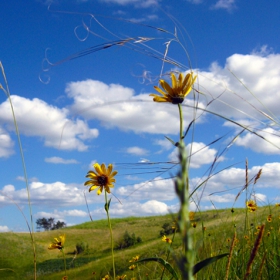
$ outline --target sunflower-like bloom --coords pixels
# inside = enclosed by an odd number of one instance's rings
[[[195,219],[195,212],[191,211],[189,213],[189,220],[192,221]]]
[[[134,270],[136,267],[136,265],[132,264],[134,265],[129,266],[129,270]]]
[[[272,214],[268,215],[267,220],[268,222],[272,222],[272,215],[270,215]]]
[[[61,235],[60,234],[59,238],[54,238],[55,242],[51,243],[48,248],[49,250],[56,249],[62,250],[64,248],[65,238],[65,234]]]
[[[157,90],[162,96],[160,96],[156,94],[150,94],[150,96],[154,96],[153,101],[158,102],[169,102],[173,104],[178,104],[183,102],[185,98],[190,92],[195,81],[197,76],[193,76],[193,72],[189,73],[184,77],[182,73],[180,73],[178,79],[176,77],[174,73],[171,73],[171,77],[172,85],[171,87],[164,79],[159,80],[160,85],[162,89],[157,86],[154,86],[155,90]]]
[[[116,280],[117,279],[118,280],[122,280],[126,278],[126,275],[120,275],[122,276],[117,276]]]
[[[115,179],[113,177],[117,174],[117,170],[112,172],[113,166],[112,164],[109,164],[107,169],[104,163],[100,166],[97,162],[93,166],[95,169],[95,171],[89,171],[86,176],[86,177],[91,179],[87,181],[83,184],[86,186],[90,186],[89,191],[90,192],[95,189],[98,188],[97,193],[99,196],[102,192],[104,187],[107,193],[110,193],[110,188],[114,187],[113,183],[115,183]]]
[[[255,212],[257,209],[257,205],[255,201],[253,200],[249,200],[249,202],[248,200],[246,204],[248,209],[250,212]]]
[[[109,275],[105,275],[105,277],[101,279],[104,280],[109,280],[110,278],[110,276]]]
[[[137,262],[139,259],[139,255],[138,255],[134,257],[132,257],[132,259],[128,262]]]
[[[172,243],[172,240],[164,235],[163,234],[162,241],[163,241],[170,244]]]

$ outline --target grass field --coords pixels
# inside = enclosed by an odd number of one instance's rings
[[[265,223],[265,229],[259,250],[254,261],[252,274],[249,279],[279,279],[280,274],[279,267],[279,238],[280,206],[267,206],[258,209],[255,213],[248,213],[243,209],[237,209],[213,210],[200,213],[196,213],[194,220],[196,227],[190,229],[192,232],[194,248],[196,253],[196,262],[223,253],[229,253],[235,231],[237,240],[234,247],[230,266],[229,279],[243,279],[247,268],[256,237],[257,226]],[[66,233],[65,251],[68,279],[101,279],[107,274],[111,274],[112,270],[110,250],[109,233],[106,220],[100,220],[65,228],[57,231],[39,232],[35,233],[37,272],[37,279],[62,279],[64,272],[63,256],[59,250],[48,250],[48,246],[53,239],[62,233]],[[120,275],[126,274],[128,279],[135,277],[139,279],[160,279],[162,268],[158,263],[139,263],[133,272],[127,268],[132,264],[128,261],[138,254],[142,258],[159,256],[165,258],[169,245],[161,241],[160,232],[164,223],[173,223],[173,215],[151,217],[112,219],[112,225],[116,244],[126,231],[142,238],[143,242],[129,248],[115,251],[116,273]],[[2,249],[0,260],[1,269],[8,268],[11,270],[0,270],[0,279],[33,279],[33,252],[29,233],[16,233],[10,232],[0,234],[0,245]],[[228,256],[200,271],[197,275],[197,279],[225,279]],[[175,258],[181,251],[181,235],[177,233],[173,242],[169,262],[176,267]],[[84,242],[88,244],[88,250],[78,255],[74,255],[75,247],[78,242]],[[163,279],[172,279],[167,271]],[[267,216],[271,214],[271,222],[267,221]],[[262,277],[257,278],[262,267]],[[265,259],[262,265],[264,255]]]

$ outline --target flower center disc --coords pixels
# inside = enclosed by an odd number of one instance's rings
[[[108,180],[107,176],[101,175],[103,176],[99,176],[97,180],[99,185],[102,186],[106,186],[108,181]]]

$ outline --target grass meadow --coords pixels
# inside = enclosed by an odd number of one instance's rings
[[[232,252],[228,275],[228,279],[244,279],[247,268],[258,233],[258,226],[265,224],[264,234],[259,248],[252,265],[252,271],[249,279],[278,279],[280,274],[279,267],[279,256],[280,206],[267,206],[258,209],[256,213],[248,213],[243,209],[235,209],[213,210],[195,214],[193,221],[197,225],[191,228],[194,248],[196,252],[195,262],[224,253],[230,252],[233,238],[236,232],[236,240]],[[61,229],[57,231],[38,232],[34,234],[36,245],[37,279],[61,279],[64,275],[63,258],[61,252],[46,250],[51,239],[62,232],[66,234],[65,253],[68,279],[102,279],[105,275],[112,274],[111,258],[107,220],[99,220]],[[133,217],[111,220],[114,231],[114,238],[117,243],[125,231],[141,237],[144,242],[126,249],[115,250],[115,258],[117,275],[127,275],[126,279],[161,279],[162,268],[160,264],[145,262],[137,264],[137,268],[133,271],[129,270],[130,260],[136,256],[143,258],[154,256],[165,258],[170,246],[161,240],[160,232],[164,223],[173,223],[174,215],[166,215],[138,218]],[[1,270],[1,279],[33,279],[33,257],[31,249],[30,235],[26,233],[14,233],[0,233],[1,258],[0,256],[1,268],[10,268],[10,270]],[[196,274],[196,279],[225,279],[227,270],[228,256],[204,268]],[[176,267],[176,256],[181,252],[181,239],[180,234],[176,233],[172,246],[172,250],[169,262]],[[75,246],[78,241],[86,242],[89,249],[79,255],[74,254]],[[171,275],[167,272],[162,279],[171,279]],[[266,220],[271,214],[271,221]]]
[[[94,164],[95,171],[89,171],[87,175],[88,181],[84,183],[95,196],[99,192],[102,200],[105,195],[105,208],[107,219],[94,221],[53,231],[35,232],[27,217],[30,233],[10,232],[0,234],[0,279],[64,279],[74,279],[78,280],[95,279],[107,280],[112,279],[191,280],[195,279],[208,280],[228,279],[232,280],[247,279],[257,280],[270,279],[280,279],[280,244],[279,240],[280,228],[280,204],[258,206],[255,195],[254,187],[261,175],[261,170],[252,178],[248,178],[248,164],[246,163],[244,186],[236,196],[236,201],[242,193],[246,193],[246,200],[242,203],[245,208],[216,209],[205,211],[200,210],[200,200],[194,200],[196,193],[200,197],[210,178],[215,175],[217,163],[240,135],[245,131],[266,139],[253,129],[221,115],[217,112],[210,112],[207,107],[215,99],[209,100],[204,108],[199,107],[200,98],[206,95],[194,84],[200,80],[190,67],[186,67],[167,56],[172,41],[178,43],[183,49],[188,60],[188,53],[178,38],[177,30],[171,39],[167,42],[165,51],[160,54],[155,49],[153,57],[162,61],[162,68],[150,101],[157,108],[162,101],[178,107],[179,115],[178,139],[174,140],[167,138],[178,150],[178,171],[174,179],[174,190],[179,201],[178,213],[140,218],[134,217],[118,219],[110,219],[110,189],[115,182],[113,167]],[[209,166],[207,178],[192,190],[189,185],[189,168],[192,156],[185,147],[187,138],[194,139],[196,120],[204,113],[211,114],[231,124],[237,125],[242,130],[229,138],[225,150],[221,152]],[[92,48],[91,52],[117,46],[121,47],[133,44],[142,47],[141,51],[145,54],[145,44],[153,38],[140,37],[122,39]],[[142,242],[120,249],[116,248],[126,232],[140,238]],[[13,108],[4,69],[1,63],[5,84],[0,86]],[[193,110],[193,120],[184,127],[183,114],[187,110]],[[13,111],[14,122],[21,154],[21,159],[24,164],[24,154],[22,149],[15,115]],[[193,105],[180,105],[191,91],[193,95]],[[279,125],[273,117],[263,113],[271,125]],[[78,254],[75,250],[78,243],[84,243],[84,251]],[[198,209],[194,212],[190,212],[190,204],[194,201]],[[164,224],[168,224],[171,231],[161,234]],[[28,179],[23,165],[26,183],[26,191],[29,195]],[[30,217],[32,215],[32,198],[29,198]],[[157,32],[168,33],[165,29],[155,28]],[[207,146],[222,140],[218,138]],[[161,78],[167,76],[171,78],[167,81]],[[149,57],[153,50],[149,47]],[[75,58],[86,54],[80,53]],[[237,78],[237,82],[244,86]]]

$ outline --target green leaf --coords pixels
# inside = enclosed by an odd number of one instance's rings
[[[154,261],[159,263],[164,266],[166,270],[168,270],[175,280],[179,280],[178,276],[176,272],[170,264],[171,263],[169,263],[163,259],[158,257],[153,257],[149,258],[146,258],[139,260],[136,262],[134,263]]]
[[[173,140],[166,136],[163,136],[168,140],[175,146],[179,145],[177,144],[179,143],[175,143]]]
[[[106,212],[108,213],[110,205],[111,199],[111,197],[108,202],[109,203],[105,203],[104,207]]]
[[[222,254],[214,257],[208,258],[196,264],[193,268],[193,275],[195,275],[197,273],[203,268],[207,266],[224,257],[229,255],[229,253],[224,253],[226,254]]]

